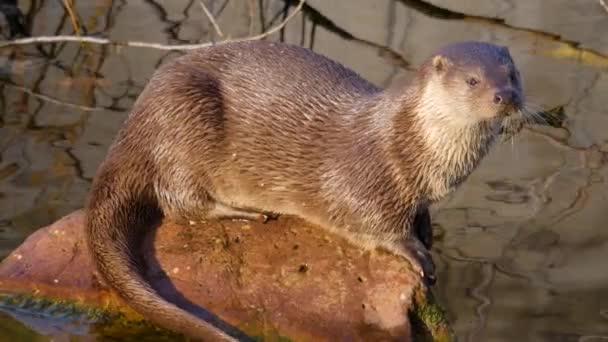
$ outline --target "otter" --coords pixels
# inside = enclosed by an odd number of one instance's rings
[[[525,116],[520,75],[507,47],[476,41],[453,43],[439,49],[421,65],[411,82],[396,82],[382,90],[341,64],[305,48],[277,42],[249,41],[218,45],[189,52],[159,67],[139,96],[95,176],[86,205],[88,243],[97,268],[104,279],[135,310],[160,325],[192,337],[208,340],[235,340],[232,336],[161,298],[140,274],[143,259],[135,252],[146,231],[162,218],[266,220],[273,215],[293,215],[343,236],[365,249],[383,249],[406,258],[428,283],[434,283],[434,266],[430,253],[430,226],[428,206],[452,192],[476,167],[500,133],[505,120]]]

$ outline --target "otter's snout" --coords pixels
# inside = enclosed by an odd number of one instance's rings
[[[510,89],[505,89],[495,92],[493,100],[494,104],[502,107],[504,115],[509,115],[511,111],[516,110],[521,107],[521,99],[517,91]]]
[[[516,91],[510,90],[503,90],[496,92],[493,100],[495,104],[500,105],[507,105],[515,102],[517,95]]]

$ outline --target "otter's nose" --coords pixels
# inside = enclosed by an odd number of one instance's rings
[[[497,92],[496,92],[494,96],[493,101],[496,105],[517,105],[518,100],[516,92],[512,90],[501,90]]]

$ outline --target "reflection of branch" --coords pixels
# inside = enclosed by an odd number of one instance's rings
[[[249,23],[249,35],[253,34],[254,26],[255,10],[255,6],[256,8],[254,1],[256,0],[248,0]]]
[[[504,19],[496,17],[489,17],[474,15],[470,15],[460,12],[449,10],[445,8],[437,6],[425,0],[397,0],[407,7],[417,11],[429,17],[445,20],[459,20],[484,24],[503,28],[519,32],[529,33],[551,41],[565,44],[580,53],[588,54],[592,57],[597,58],[603,61],[608,60],[607,56],[598,51],[582,47],[580,43],[572,40],[567,40],[558,34],[546,31],[520,27],[508,24]],[[607,0],[600,0],[602,4]]]
[[[10,88],[18,90],[45,101],[56,104],[68,107],[79,109],[86,111],[93,111],[104,110],[104,108],[98,107],[91,107],[74,104],[66,102],[44,95],[36,93],[30,89],[12,84],[5,82],[1,84]]]
[[[65,9],[69,16],[73,27],[77,36],[79,36],[80,32],[78,22],[73,10],[73,4],[71,0],[64,0],[63,2]]]
[[[299,4],[298,5],[292,13],[288,16],[278,25],[265,32],[258,35],[248,37],[244,39],[236,39],[237,41],[240,40],[253,40],[262,39],[282,29],[286,24],[288,22],[298,13],[299,13],[306,1],[307,0],[300,0]]]
[[[336,24],[336,23],[324,15],[317,9],[308,4],[304,4],[302,11],[312,23],[311,46],[314,40],[314,31],[317,25],[333,33],[346,40],[378,49],[380,56],[386,59],[394,65],[408,70],[412,70],[409,62],[398,52],[390,48],[390,47],[357,37]],[[294,1],[290,0],[283,0],[288,7]]]
[[[224,36],[222,31],[216,21],[213,15],[208,9],[207,7],[202,0],[199,0],[199,3],[202,8],[203,11],[207,17],[210,21],[215,31],[218,35],[219,37],[223,37]]]
[[[606,11],[607,13],[608,11],[608,4],[604,1],[606,0],[598,0],[600,4]]]
[[[306,0],[301,0],[295,10],[278,25],[265,32],[258,35],[240,38],[224,40],[216,43],[188,44],[172,45],[135,41],[117,42],[104,38],[81,36],[43,36],[20,39],[9,41],[0,42],[0,48],[22,45],[49,43],[64,42],[84,42],[105,45],[136,47],[150,48],[162,50],[188,50],[200,48],[232,42],[242,41],[257,40],[262,39],[280,30],[300,11]]]

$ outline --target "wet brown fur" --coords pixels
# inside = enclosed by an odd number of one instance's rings
[[[295,215],[345,236],[367,248],[382,247],[413,260],[429,258],[430,234],[427,206],[461,183],[475,167],[495,137],[490,123],[482,122],[469,128],[473,133],[455,153],[459,158],[447,159],[429,144],[424,121],[418,113],[427,105],[421,102],[424,87],[436,65],[430,61],[424,64],[415,79],[408,85],[397,84],[383,91],[340,64],[300,47],[268,42],[242,42],[194,51],[165,64],[154,75],[140,96],[96,176],[87,206],[87,222],[89,241],[100,273],[137,310],[157,323],[198,338],[214,340],[228,338],[207,323],[164,301],[153,292],[138,273],[141,262],[135,248],[149,227],[163,217],[197,219],[228,216],[231,208],[256,212]],[[419,232],[411,232],[416,213],[423,229]]]

